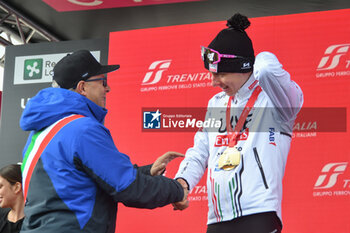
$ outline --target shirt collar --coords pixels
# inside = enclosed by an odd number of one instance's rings
[[[238,91],[235,96],[235,98],[242,99],[249,98],[251,94],[251,93],[255,88],[257,86],[258,82],[255,78],[253,72],[247,81]]]

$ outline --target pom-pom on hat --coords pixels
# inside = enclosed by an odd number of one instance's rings
[[[255,58],[253,46],[251,40],[245,31],[250,25],[250,22],[246,16],[236,13],[227,22],[228,28],[222,30],[218,34],[208,46],[208,48],[212,49],[219,52],[221,54],[226,54],[240,56],[237,58],[228,58],[222,57],[219,63],[215,64],[210,64],[207,59],[204,59],[204,64],[206,69],[213,72],[217,73],[221,72],[238,73],[246,73],[252,71]]]

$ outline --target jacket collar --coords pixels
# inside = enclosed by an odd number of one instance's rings
[[[249,77],[247,81],[238,91],[235,96],[235,99],[243,100],[249,98],[251,94],[254,90],[258,84],[258,82],[255,78],[253,72],[250,77]]]

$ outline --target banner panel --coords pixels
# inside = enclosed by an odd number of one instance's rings
[[[348,206],[350,195],[350,154],[347,145],[350,140],[349,129],[349,120],[346,115],[350,105],[349,97],[350,71],[350,9],[332,11],[257,18],[251,18],[251,26],[247,32],[252,39],[256,54],[263,51],[273,52],[302,89],[304,93],[304,108],[327,109],[339,109],[344,119],[342,125],[330,114],[326,114],[320,118],[321,111],[317,114],[309,114],[310,118],[296,122],[292,145],[284,178],[283,219],[285,233],[300,233],[319,232],[323,233],[350,232],[350,227]],[[206,46],[227,23],[222,21],[216,22],[117,32],[110,33],[109,64],[121,64],[120,70],[109,75],[109,83],[111,87],[107,104],[109,111],[106,123],[110,129],[119,150],[130,155],[133,162],[142,165],[152,163],[155,159],[166,151],[173,150],[185,153],[193,143],[194,132],[157,130],[158,125],[154,122],[164,108],[181,109],[206,108],[208,100],[221,89],[211,87],[212,75],[205,69],[200,57],[200,45]],[[144,232],[163,233],[182,232],[186,233],[205,232],[206,227],[207,201],[205,179],[206,174],[190,194],[190,207],[183,211],[173,211],[171,206],[150,211],[120,207],[116,229],[121,233]],[[166,176],[171,177],[175,175],[180,161],[178,160],[168,165]],[[317,129],[317,120],[322,118],[327,130]],[[185,114],[178,112],[172,112],[167,115]],[[152,128],[149,132],[144,127]]]
[[[12,46],[6,46],[6,58],[4,70],[4,81],[2,103],[0,137],[0,167],[12,163],[16,163],[22,160],[22,151],[27,140],[28,132],[24,132],[19,126],[19,122],[22,112],[26,105],[29,99],[42,89],[51,86],[53,67],[58,61],[68,53],[81,49],[89,49],[95,57],[102,62],[107,63],[108,51],[108,39],[96,39],[94,40],[72,41],[31,44]]]
[[[125,0],[121,1],[111,0],[69,0],[65,1],[49,0],[42,0],[56,10],[60,12],[65,11],[77,11],[86,10],[101,9],[110,8],[131,7],[149,5],[165,4],[174,3],[187,2],[200,1],[202,0]]]

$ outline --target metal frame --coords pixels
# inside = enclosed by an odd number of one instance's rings
[[[0,46],[5,47],[9,45],[14,45],[14,41],[17,44],[24,44],[37,42],[54,41],[60,41],[59,39],[37,24],[4,2],[0,1]],[[5,53],[0,55],[0,66],[4,66]]]

